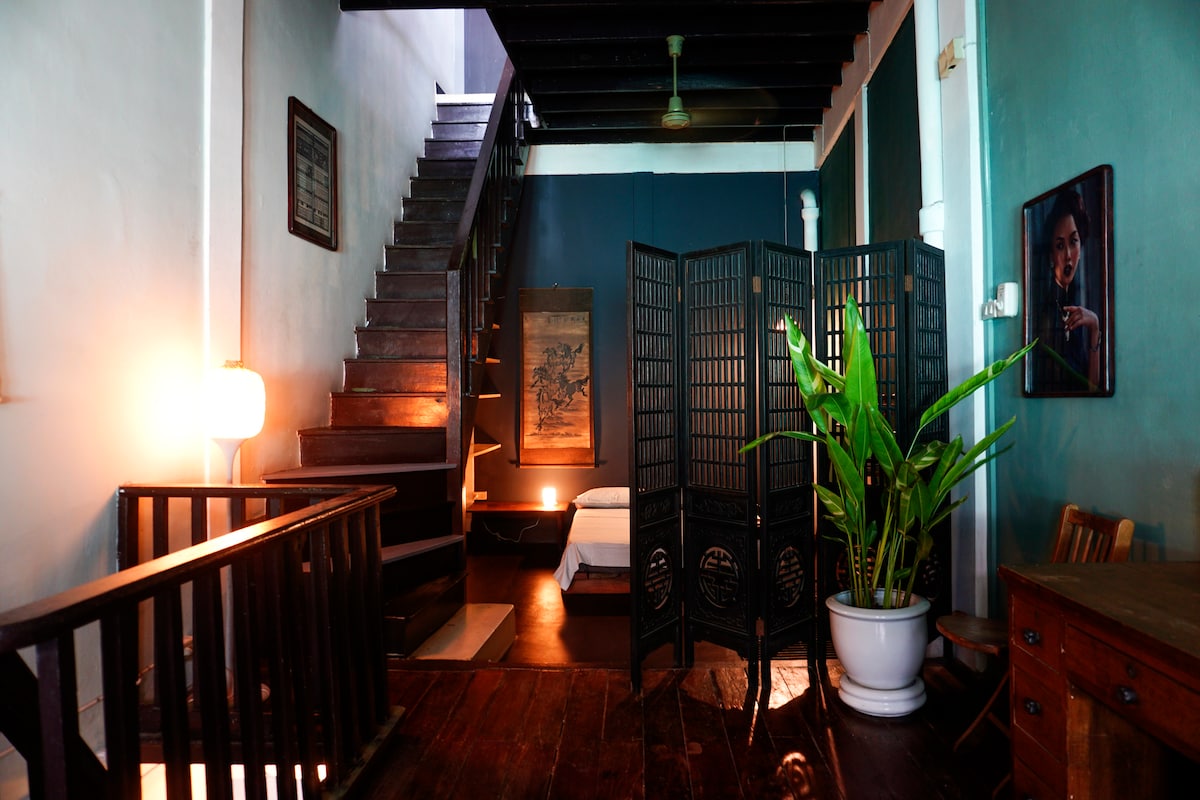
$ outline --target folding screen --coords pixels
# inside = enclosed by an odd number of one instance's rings
[[[813,341],[819,356],[838,365],[843,305],[850,294],[859,301],[876,360],[881,408],[905,443],[914,435],[921,411],[947,389],[943,253],[914,240],[818,252],[814,263],[811,253],[765,242],[748,242],[680,255],[633,242],[628,246],[631,527],[632,665],[635,685],[640,684],[640,664],[649,651],[671,642],[677,663],[691,663],[694,642],[703,639],[735,650],[750,661],[750,676],[769,675],[769,660],[800,641],[810,656],[821,660],[825,645],[819,602],[841,587],[836,552],[818,545],[820,529],[811,482],[829,471],[815,460],[818,449],[791,439],[777,439],[746,455],[737,452],[749,440],[767,431],[807,428],[787,349],[782,317],[790,314]],[[948,598],[949,536],[943,536],[918,585],[940,611]],[[944,418],[925,434],[947,438]]]
[[[735,650],[750,661],[753,676],[761,656],[765,661],[813,629],[814,607],[811,467],[809,449],[792,440],[777,440],[744,456],[737,451],[760,431],[801,426],[801,400],[792,377],[782,315],[805,316],[812,257],[803,251],[766,243],[743,243],[680,256],[633,242],[629,248],[629,364],[631,443],[631,538],[633,654],[635,681],[644,653],[669,641],[676,645],[676,659],[690,662],[694,640],[707,640]]]

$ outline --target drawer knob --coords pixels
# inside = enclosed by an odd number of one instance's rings
[[[1029,646],[1036,646],[1040,644],[1041,640],[1040,633],[1036,630],[1029,628],[1024,628],[1022,631],[1022,638]]]
[[[1116,695],[1119,702],[1125,705],[1135,705],[1138,701],[1138,697],[1136,691],[1132,688],[1127,686],[1119,685],[1116,690]]]
[[[1031,698],[1025,698],[1023,705],[1024,708],[1027,713],[1032,716],[1038,716],[1041,712],[1041,706],[1037,701]]]

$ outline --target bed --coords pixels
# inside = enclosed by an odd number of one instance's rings
[[[574,511],[570,521],[566,542],[559,565],[554,574],[566,598],[574,596],[629,594],[629,487],[597,487],[586,491],[573,499]]]

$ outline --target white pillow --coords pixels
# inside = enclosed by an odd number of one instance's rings
[[[574,498],[573,503],[579,508],[627,508],[629,504],[629,487],[598,487],[589,489]]]

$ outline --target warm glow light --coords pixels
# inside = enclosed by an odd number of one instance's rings
[[[244,367],[240,361],[226,361],[223,367],[211,371],[208,376],[206,396],[207,431],[209,436],[221,447],[226,457],[227,479],[232,482],[234,456],[244,440],[257,435],[262,429],[265,416],[265,387],[262,377],[257,373]]]
[[[556,489],[553,487],[546,487],[542,489],[542,503],[544,508],[551,508],[557,505],[557,498]]]
[[[257,373],[244,367],[240,361],[226,361],[224,366],[210,371],[207,389],[207,431],[210,438],[243,440],[254,436],[261,432],[265,415],[265,389],[262,377]]]

